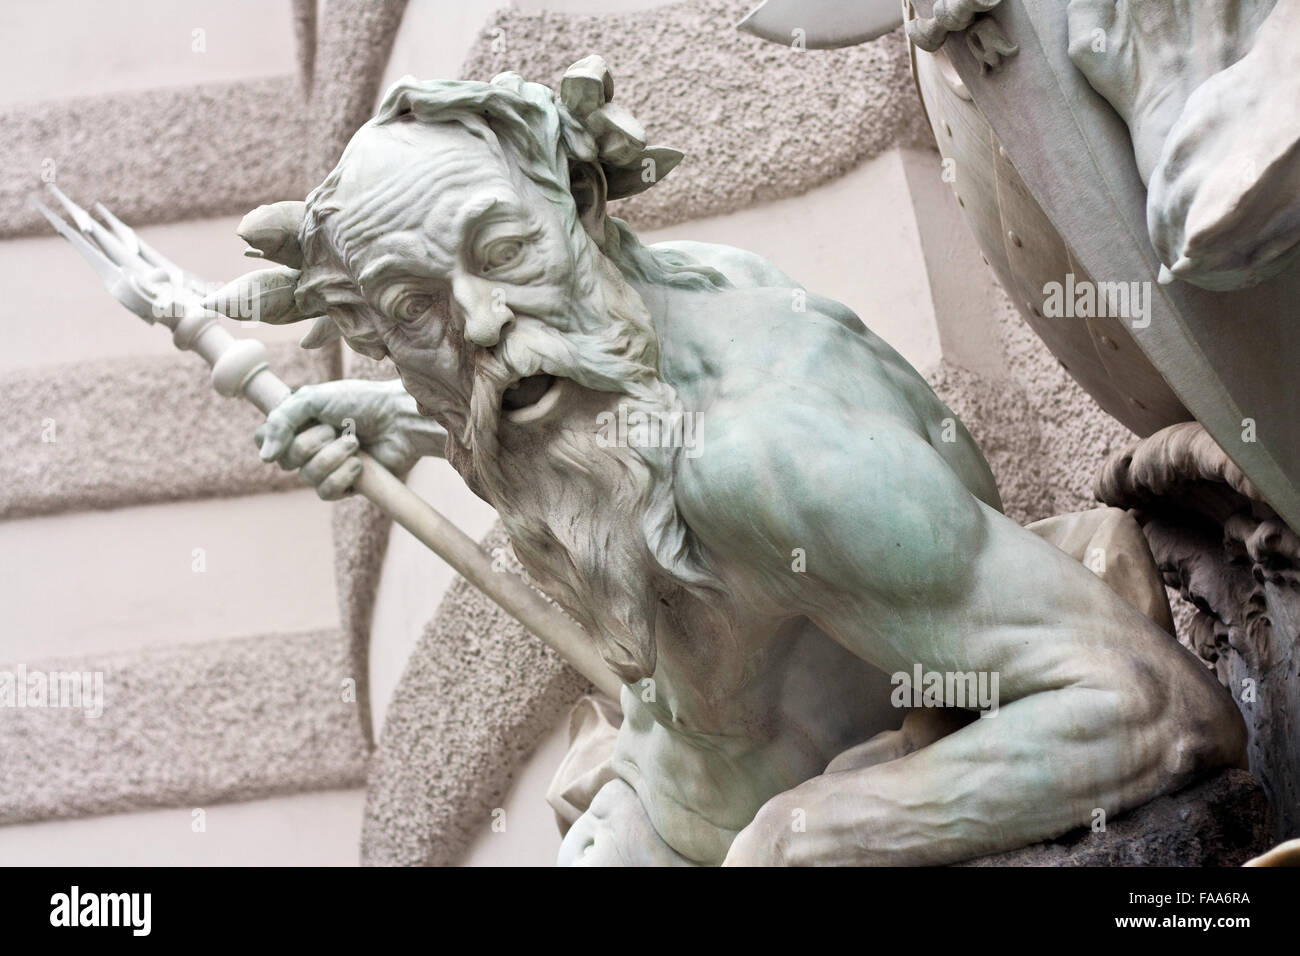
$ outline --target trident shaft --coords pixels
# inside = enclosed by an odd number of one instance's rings
[[[293,391],[269,369],[266,347],[258,340],[235,338],[221,324],[217,315],[197,305],[202,294],[197,279],[179,270],[97,202],[94,208],[102,224],[51,184],[49,189],[77,226],[73,228],[36,196],[30,201],[92,266],[114,298],[144,321],[169,328],[176,348],[197,353],[211,368],[211,383],[223,397],[244,397],[266,415]],[[621,683],[601,659],[585,631],[514,574],[494,571],[490,556],[473,540],[368,454],[356,453],[362,469],[354,487],[551,648],[603,692],[618,700]],[[173,301],[160,303],[160,290],[170,285]]]

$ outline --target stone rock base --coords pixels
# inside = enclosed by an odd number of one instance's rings
[[[1274,842],[1271,812],[1261,784],[1247,771],[1232,769],[1108,821],[1104,833],[1082,828],[1055,840],[1012,851],[978,858],[956,865],[963,866],[1184,866],[1235,867],[1270,848]]]

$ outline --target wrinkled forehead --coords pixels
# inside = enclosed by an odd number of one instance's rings
[[[339,179],[331,201],[336,208],[329,230],[341,258],[355,274],[357,262],[384,234],[422,232],[453,254],[459,221],[489,205],[517,202],[520,180],[486,123],[436,123],[398,122],[364,127],[355,136],[339,166]]]

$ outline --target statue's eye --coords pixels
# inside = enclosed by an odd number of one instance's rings
[[[395,304],[393,308],[393,313],[396,319],[403,322],[411,322],[417,320],[430,310],[433,303],[432,297],[420,294],[403,295]]]
[[[516,262],[522,255],[524,248],[523,244],[520,240],[511,238],[504,238],[489,243],[482,252],[481,260],[485,270],[490,271],[504,268]]]

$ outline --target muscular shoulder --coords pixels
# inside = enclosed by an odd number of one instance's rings
[[[674,240],[654,244],[654,249],[674,252],[719,271],[737,288],[799,288],[799,284],[766,259],[753,252],[725,245],[688,240]]]
[[[788,569],[794,549],[803,549],[810,571],[834,587],[920,593],[958,584],[982,541],[985,520],[977,502],[923,435],[899,416],[849,407],[830,393],[752,381],[729,382],[704,418],[696,456],[680,458],[677,479],[678,503],[684,518],[706,548],[726,552],[731,561],[761,568]]]

